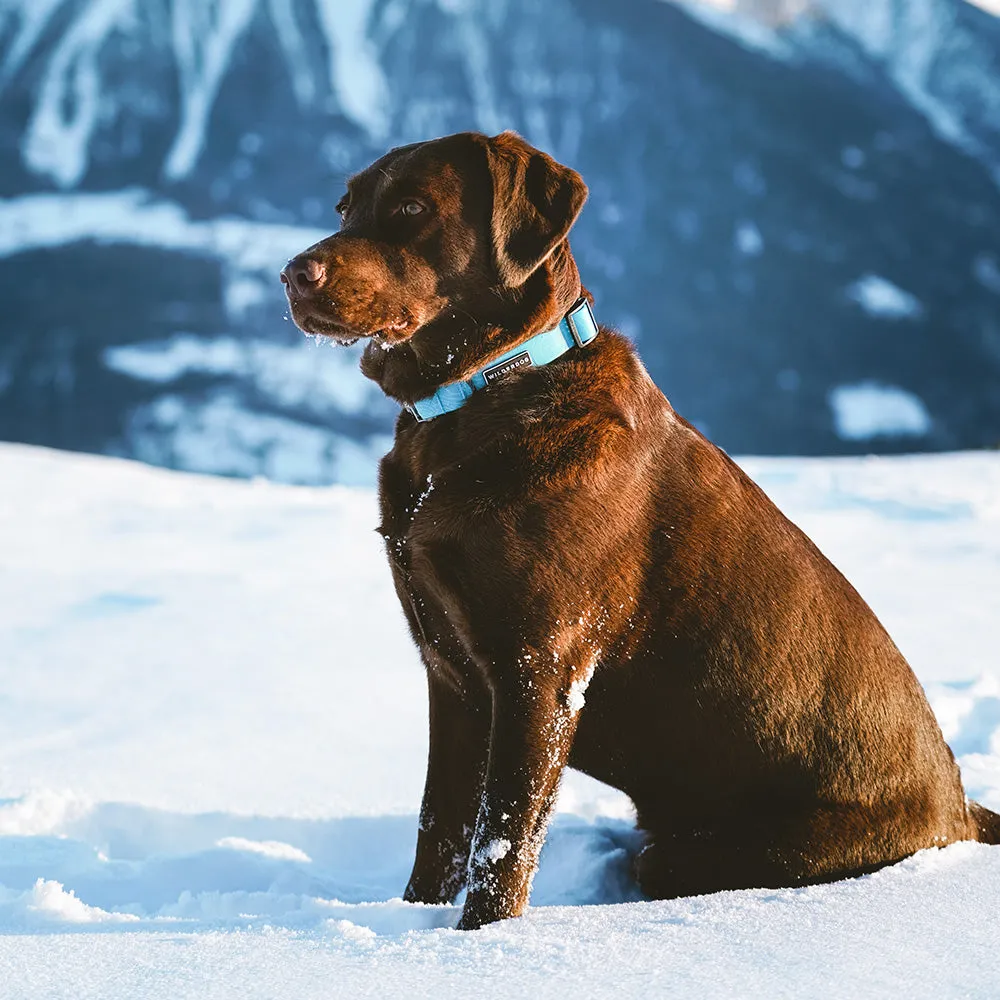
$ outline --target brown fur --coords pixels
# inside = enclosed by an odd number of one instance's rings
[[[649,843],[636,863],[640,886],[650,896],[665,897],[744,887],[797,885],[864,873],[928,847],[965,839],[1000,840],[1000,818],[964,797],[957,767],[913,672],[866,604],[845,579],[729,458],[674,412],[623,337],[605,328],[594,342],[541,369],[520,370],[453,413],[422,424],[404,410],[380,470],[381,526],[397,592],[428,671],[430,749],[416,860],[405,898],[429,903],[450,900],[468,883],[461,927],[470,928],[523,912],[561,772],[567,763],[629,794]],[[508,132],[494,138],[467,133],[395,150],[351,180],[342,230],[293,260],[283,274],[294,316],[302,328],[348,340],[370,336],[361,369],[404,404],[471,373],[536,332],[554,326],[583,292],[566,236],[587,194],[581,178]]]

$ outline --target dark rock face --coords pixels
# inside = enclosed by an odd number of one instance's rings
[[[27,1],[0,15],[0,233],[0,438],[131,455],[178,467],[315,482],[369,480],[395,411],[354,369],[354,356],[307,343],[286,321],[276,272],[286,258],[332,228],[344,177],[395,144],[467,128],[514,128],[584,173],[592,195],[571,240],[602,319],[633,335],[654,378],[680,410],[732,452],[813,454],[979,447],[1000,444],[1000,148],[989,103],[1000,90],[1000,65],[981,55],[1000,49],[1000,23],[957,0],[920,0],[935,15],[933,39],[901,24],[899,37],[926,47],[917,79],[901,54],[865,34],[864,6],[850,1],[834,16],[804,16],[750,46],[661,0],[469,2],[182,0],[135,6],[64,0],[46,20]]]

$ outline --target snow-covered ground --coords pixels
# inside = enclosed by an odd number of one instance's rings
[[[179,475],[113,460],[2,444],[0,451],[0,796],[0,995],[7,997],[464,997],[669,995],[673,997],[997,997],[1000,989],[1000,849],[965,843],[922,855],[861,880],[798,890],[741,892],[666,902],[641,901],[628,872],[636,842],[624,797],[576,774],[567,780],[527,917],[467,935],[451,930],[458,910],[399,902],[411,860],[424,763],[425,697],[422,673],[398,612],[377,535],[374,496],[365,490],[300,488]],[[747,459],[743,465],[852,579],[881,616],[925,683],[946,735],[960,758],[969,793],[1000,809],[1000,453],[866,460]]]

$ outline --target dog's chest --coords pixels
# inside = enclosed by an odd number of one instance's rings
[[[397,588],[404,603],[420,621],[422,632],[438,634],[448,623],[436,620],[441,616],[441,607],[453,604],[452,588],[443,585],[449,564],[454,563],[454,558],[449,559],[448,525],[455,521],[455,505],[445,484],[440,483],[432,471],[418,478],[409,477],[392,492],[384,490],[381,498],[383,517],[381,531]],[[435,619],[433,630],[428,627],[431,619]]]
[[[434,476],[431,471],[420,482],[413,484],[398,484],[394,490],[383,489],[381,497],[382,523],[380,528],[391,562],[409,569],[413,547],[414,535],[418,528],[418,520],[425,506],[433,495],[436,487]],[[427,518],[426,514],[420,522],[420,528],[424,527]]]
[[[381,529],[398,596],[414,638],[423,649],[428,663],[436,663],[441,670],[445,664],[460,664],[467,661],[469,646],[465,610],[461,596],[448,580],[450,565],[455,561],[448,558],[447,532],[443,523],[452,519],[447,491],[438,484],[432,473],[404,488],[388,494],[383,490],[382,501],[383,522]],[[463,687],[467,678],[456,677],[451,680]]]

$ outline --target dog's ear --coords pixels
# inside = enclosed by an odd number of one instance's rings
[[[487,157],[493,183],[492,234],[498,271],[505,284],[512,287],[521,285],[541,264],[566,236],[586,200],[588,189],[579,174],[536,149],[514,132],[506,131],[486,141]]]

